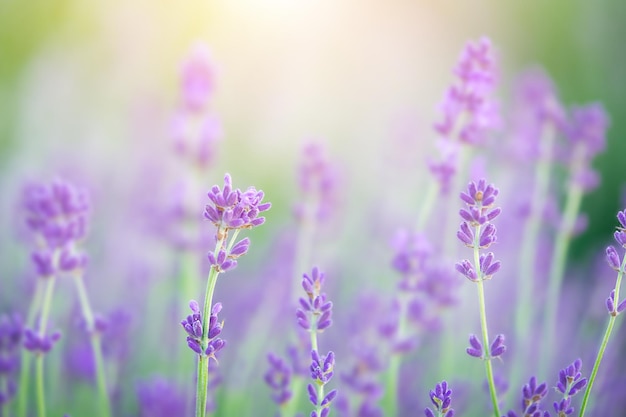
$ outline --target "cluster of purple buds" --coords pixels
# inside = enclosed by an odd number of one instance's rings
[[[609,125],[609,118],[601,104],[595,103],[589,105],[572,109],[571,114],[570,122],[567,128],[567,137],[574,146],[569,149],[576,149],[582,147],[583,151],[578,155],[582,159],[579,163],[577,170],[574,174],[573,181],[577,183],[583,190],[588,191],[596,187],[599,182],[598,174],[591,169],[591,160],[599,153],[604,150],[606,142],[606,131]]]
[[[68,272],[85,267],[87,260],[86,255],[76,250],[75,243],[83,238],[86,233],[89,204],[86,192],[60,180],[56,180],[49,185],[37,184],[28,186],[24,192],[23,204],[26,215],[26,223],[35,236],[38,249],[33,252],[31,257],[38,275],[42,277],[49,277],[54,275],[58,270]]]
[[[224,239],[229,230],[234,229],[239,229],[250,228],[261,225],[265,222],[265,218],[258,215],[266,211],[271,207],[271,203],[261,203],[264,196],[263,191],[258,191],[253,187],[249,187],[245,192],[238,189],[233,189],[231,176],[227,173],[224,178],[224,185],[222,189],[217,185],[213,186],[211,190],[208,194],[211,203],[205,206],[204,216],[209,220],[218,228],[217,237],[218,240]]]
[[[626,256],[622,262],[617,251],[612,245],[606,248],[606,259],[611,268],[618,272],[620,274],[625,274]],[[626,249],[626,210],[618,212],[617,217],[620,225],[614,235],[615,240],[622,248]],[[609,315],[616,316],[626,308],[626,299],[617,305],[616,301],[616,294],[619,298],[619,294],[616,293],[614,288],[606,301],[606,305]]]
[[[307,296],[306,298],[300,298],[299,301],[301,308],[298,308],[296,314],[298,324],[304,329],[314,332],[320,332],[328,328],[332,323],[332,302],[327,300],[326,294],[321,292],[322,285],[324,281],[324,273],[320,271],[317,267],[314,267],[311,276],[303,274],[302,286]]]
[[[571,414],[575,410],[571,406],[571,397],[575,395],[587,385],[587,378],[583,378],[581,373],[582,363],[581,359],[576,359],[574,362],[559,372],[559,379],[555,388],[564,395],[562,401],[554,402],[553,406],[559,417]]]
[[[484,350],[482,344],[476,335],[472,334],[469,338],[470,347],[466,348],[466,352],[471,356],[483,359],[495,358],[500,356],[506,352],[506,347],[504,343],[505,338],[503,334],[500,334],[496,336],[490,346],[488,356],[485,356]]]
[[[537,385],[536,377],[532,376],[527,384],[522,387],[522,396],[521,403],[522,417],[549,417],[549,412],[541,410],[540,405],[541,400],[547,395],[548,390],[546,382]],[[517,413],[511,410],[506,415],[506,417],[518,417]]]
[[[19,351],[23,333],[23,328],[21,319],[18,315],[10,316],[4,314],[0,316],[0,411],[2,408],[3,404],[7,403],[15,394],[17,387],[15,381],[15,375],[20,368]]]
[[[475,249],[486,249],[496,241],[496,227],[490,222],[497,217],[502,210],[498,207],[494,209],[493,205],[498,194],[498,189],[491,184],[487,185],[485,180],[481,179],[478,183],[472,182],[468,185],[467,192],[462,192],[460,196],[468,207],[460,209],[460,215],[463,221],[457,234],[458,239],[469,247]],[[456,269],[468,279],[475,282],[491,278],[500,268],[500,261],[494,261],[494,254],[490,252],[480,255],[479,262],[480,271],[475,271],[474,267],[468,259],[456,264]]]
[[[213,252],[209,252],[208,257],[211,266],[217,269],[218,272],[224,272],[233,269],[237,266],[237,258],[243,255],[248,251],[250,244],[249,238],[244,238],[233,246],[228,252],[222,247],[216,256]]]
[[[325,357],[321,357],[316,350],[311,350],[311,361],[310,372],[311,376],[317,386],[324,386],[330,381],[334,373],[335,359],[334,353],[331,350]],[[307,391],[308,389],[309,399],[314,406],[318,406],[322,408],[320,413],[314,410],[311,414],[311,417],[327,417],[330,411],[329,407],[331,403],[337,395],[337,389],[332,390],[322,398],[319,398],[317,391],[313,384],[308,384]]]
[[[436,130],[446,138],[452,139],[452,135],[457,132],[460,140],[467,143],[476,144],[484,142],[484,131],[499,124],[496,107],[490,96],[495,85],[496,73],[496,68],[493,50],[490,40],[485,37],[474,43],[468,43],[462,53],[454,72],[458,79],[458,83],[449,88],[441,106],[443,120],[435,125]]]
[[[215,68],[208,49],[204,44],[197,44],[183,63],[181,70],[181,106],[177,111],[172,122],[172,135],[175,142],[175,149],[182,156],[190,157],[199,167],[206,168],[215,158],[217,141],[221,139],[223,134],[220,120],[208,110],[210,100],[214,94],[215,88]]]
[[[226,342],[222,339],[218,337],[222,331],[223,323],[218,321],[218,314],[222,308],[221,303],[216,303],[212,308],[207,331],[207,346],[203,347],[202,343],[203,335],[203,323],[199,305],[194,299],[188,304],[193,313],[180,323],[188,334],[187,339],[187,343],[190,348],[199,355],[205,355],[211,358],[216,359],[215,355],[225,346]]]
[[[319,221],[326,219],[332,211],[336,199],[337,187],[337,177],[334,166],[331,163],[325,153],[325,148],[321,145],[317,143],[310,143],[304,147],[302,160],[298,170],[298,183],[301,191],[304,196],[303,201],[298,203],[294,208],[295,215],[298,220],[302,220],[309,217],[309,216]]]
[[[264,375],[264,379],[267,384],[274,392],[272,395],[272,399],[279,405],[283,405],[291,399],[292,393],[290,389],[291,377],[292,371],[288,364],[282,359],[270,353],[267,357],[270,368]]]
[[[431,401],[434,406],[434,410],[430,408],[426,408],[424,411],[426,417],[454,417],[454,410],[450,408],[451,406],[451,401],[452,391],[445,380],[440,383],[436,384],[435,389],[430,391],[429,396]]]
[[[49,335],[40,335],[39,333],[27,328],[24,332],[24,342],[23,344],[24,348],[35,353],[39,353],[42,354],[47,353],[51,350],[53,346],[61,337],[61,333],[57,331]]]

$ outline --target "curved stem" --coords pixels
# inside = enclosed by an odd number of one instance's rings
[[[584,146],[579,145],[574,152],[570,179],[562,222],[556,239],[554,252],[551,261],[546,305],[545,324],[543,334],[543,349],[540,362],[540,370],[543,379],[548,370],[548,365],[552,359],[556,329],[556,321],[559,303],[559,299],[567,258],[567,254],[582,200],[583,190],[577,182],[573,179],[580,169],[585,150]]]
[[[90,337],[90,342],[94,357],[97,387],[100,399],[101,409],[101,415],[104,417],[111,417],[111,407],[109,398],[103,359],[102,352],[100,335],[96,330],[94,317],[81,274],[75,272],[74,279],[77,290],[82,311]]]
[[[579,414],[579,417],[583,417],[588,403],[592,387],[596,377],[597,373],[614,326],[617,315],[610,314],[609,321],[603,338],[590,376],[588,382],[582,402]],[[616,280],[614,305],[616,309],[619,304],[619,296],[621,283],[626,265],[626,254],[622,261],[621,267]]]
[[[210,316],[212,307],[212,301],[219,272],[215,266],[212,266],[209,273],[205,294],[205,299],[203,307],[203,313],[202,317],[203,323],[203,334],[201,342],[202,353],[199,355],[197,373],[196,408],[196,417],[205,417],[208,391],[208,378],[209,374],[208,365],[209,358],[206,356],[205,351],[208,346],[209,339],[208,336],[208,328],[210,320]],[[218,238],[214,252],[216,258],[226,239],[226,233],[218,228],[217,234]],[[237,237],[235,232],[233,238]]]
[[[535,174],[533,192],[529,202],[530,206],[529,215],[523,233],[522,242],[518,264],[520,276],[517,280],[518,298],[515,320],[516,340],[518,344],[512,366],[510,380],[514,385],[519,380],[523,365],[526,361],[531,346],[523,346],[522,343],[530,340],[529,335],[534,318],[532,305],[533,287],[536,264],[537,245],[542,221],[542,217],[546,204],[549,189],[551,165],[554,141],[556,136],[553,124],[544,121],[540,143],[541,148],[539,159],[535,168]]]

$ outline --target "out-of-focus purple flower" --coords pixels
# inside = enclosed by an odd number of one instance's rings
[[[412,277],[424,271],[426,260],[433,254],[433,250],[432,246],[428,240],[423,234],[419,233],[412,234],[405,230],[400,230],[395,234],[392,245],[395,250],[395,254],[392,263],[392,267],[404,277]],[[403,289],[409,290],[414,287],[403,280],[399,286]]]
[[[267,357],[270,367],[264,376],[264,379],[267,384],[273,391],[272,398],[278,405],[282,405],[288,402],[292,398],[292,393],[290,388],[291,376],[291,370],[285,361],[271,353]]]
[[[434,410],[430,408],[426,408],[424,411],[426,417],[433,417],[437,416],[446,417],[454,417],[454,409],[451,408],[451,401],[452,391],[445,380],[440,383],[436,384],[435,389],[430,391],[429,396],[431,401],[434,406]]]
[[[297,219],[301,221],[311,218],[318,221],[322,221],[328,218],[337,202],[338,181],[336,168],[331,162],[326,154],[325,148],[320,143],[309,143],[304,147],[301,162],[298,168],[298,185],[303,196],[300,202],[295,205],[294,212]]]
[[[186,395],[171,382],[162,377],[156,377],[151,380],[138,384],[136,391],[139,405],[139,417],[160,417],[183,416],[186,412],[186,405],[187,399]]]
[[[183,102],[190,111],[200,111],[205,107],[212,95],[215,89],[215,71],[208,48],[202,44],[197,44],[183,64],[181,70],[181,86]]]
[[[527,71],[522,74],[516,87],[512,120],[514,141],[513,139],[514,153],[525,159],[535,159],[548,156],[541,154],[540,142],[545,124],[551,124],[556,130],[561,131],[565,128],[566,118],[565,110],[560,102],[553,82],[543,70],[536,68]]]
[[[272,203],[261,203],[264,196],[263,191],[258,191],[253,187],[249,187],[244,193],[239,189],[233,189],[230,175],[226,174],[224,178],[224,186],[221,188],[215,184],[207,195],[212,202],[206,205],[204,215],[209,220],[218,227],[218,231],[223,230],[250,228],[263,224],[266,218],[258,216],[261,213],[270,209]]]
[[[441,139],[436,142],[438,157],[427,160],[427,164],[430,172],[439,183],[442,194],[447,194],[449,191],[452,184],[452,179],[456,173],[459,162],[459,155],[460,147],[459,143],[448,139]]]
[[[61,337],[61,334],[58,330],[50,335],[41,335],[31,329],[26,328],[24,332],[24,348],[28,350],[33,352],[42,354],[47,353],[51,350],[53,346]]]
[[[597,103],[593,103],[586,106],[573,108],[571,112],[570,122],[567,128],[567,136],[570,142],[574,145],[572,149],[579,149],[577,156],[581,159],[576,162],[576,165],[572,180],[578,184],[581,188],[587,191],[596,187],[599,182],[597,173],[592,170],[591,165],[592,159],[599,153],[604,150],[606,143],[606,131],[609,125],[609,118],[601,104]]]
[[[475,43],[468,43],[462,52],[454,72],[458,78],[458,82],[449,88],[444,98],[441,108],[443,119],[435,125],[436,130],[443,136],[449,139],[456,139],[451,136],[457,134],[460,141],[472,144],[484,144],[486,131],[500,124],[497,108],[490,96],[495,84],[496,68],[492,45],[489,39],[483,38]]]
[[[17,389],[15,378],[20,366],[20,359],[19,350],[24,330],[21,318],[17,315],[12,315],[2,314],[0,317],[0,410],[4,404],[8,403],[15,394]]]
[[[559,379],[556,386],[557,390],[563,394],[570,396],[574,395],[587,385],[587,378],[583,378],[581,372],[582,360],[577,358],[574,362],[559,372]]]
[[[211,311],[209,325],[207,329],[208,335],[208,342],[206,347],[202,346],[203,329],[202,316],[199,305],[194,299],[188,304],[193,313],[180,323],[188,334],[187,339],[187,343],[190,348],[199,355],[205,355],[211,358],[216,359],[215,355],[225,346],[226,342],[222,339],[218,337],[222,330],[223,323],[218,321],[218,314],[222,308],[221,302],[214,304]]]
[[[24,189],[23,206],[25,211],[27,224],[37,237],[46,243],[44,247],[51,249],[61,248],[71,241],[81,240],[85,235],[87,226],[87,217],[89,209],[89,201],[85,191],[77,188],[67,182],[60,180],[55,180],[50,185],[38,184],[32,184]]]
[[[301,297],[299,300],[300,306],[297,310],[296,315],[298,323],[303,329],[316,332],[321,332],[332,325],[332,302],[327,300],[326,294],[321,292],[325,276],[317,267],[314,267],[310,276],[307,273],[303,274],[302,286],[306,294],[306,298]]]

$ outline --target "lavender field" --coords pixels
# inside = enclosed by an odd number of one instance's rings
[[[498,417],[626,416],[626,334],[622,314],[626,307],[626,170],[623,165],[626,54],[619,49],[618,4],[607,1],[602,12],[577,4],[566,14],[546,6],[493,6],[488,12],[460,4],[417,4],[401,0],[364,7],[355,2],[222,2],[176,6],[142,1],[83,4],[74,1],[0,6],[0,105],[0,416],[139,417],[218,416],[405,417],[493,416]],[[524,36],[529,21],[540,21],[534,33]],[[19,19],[33,20],[28,37]]]

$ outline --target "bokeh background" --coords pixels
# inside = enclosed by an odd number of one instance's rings
[[[23,308],[14,295],[28,293],[29,264],[18,207],[21,186],[28,180],[46,181],[60,175],[89,187],[94,204],[91,242],[87,243],[93,266],[88,285],[97,309],[109,310],[117,304],[132,303],[125,279],[168,269],[170,259],[161,246],[137,248],[123,232],[129,206],[137,208],[135,222],[163,199],[165,190],[180,178],[172,157],[171,118],[179,102],[180,65],[197,42],[207,44],[217,69],[217,89],[210,107],[222,122],[223,136],[214,167],[203,181],[205,189],[220,181],[224,172],[232,173],[237,187],[252,184],[263,189],[274,205],[265,227],[256,232],[253,239],[259,242],[249,263],[257,266],[276,243],[277,230],[290,223],[296,187],[294,176],[303,142],[321,139],[341,166],[342,178],[349,187],[343,194],[349,213],[376,201],[376,191],[393,179],[399,205],[419,199],[420,188],[428,178],[412,178],[389,173],[388,161],[406,170],[415,165],[423,175],[423,162],[432,150],[435,137],[432,127],[442,95],[452,79],[451,70],[465,41],[487,35],[497,48],[500,70],[498,96],[505,110],[512,93],[512,82],[523,69],[541,65],[552,77],[565,105],[602,101],[611,118],[606,151],[593,162],[602,177],[601,185],[584,199],[582,211],[589,215],[589,228],[575,240],[569,257],[582,265],[594,262],[615,226],[614,213],[626,205],[626,140],[626,53],[624,49],[626,4],[620,0],[499,2],[493,1],[229,0],[176,2],[139,0],[83,1],[0,1],[0,197],[0,310]],[[137,376],[148,376],[152,370],[174,373],[167,365],[149,358],[134,365]],[[346,270],[377,287],[376,276],[355,266]],[[355,214],[344,219],[352,233],[361,223]],[[223,282],[227,298],[243,283]],[[259,270],[243,267],[239,281]],[[163,295],[177,287],[161,283]],[[382,263],[389,259],[389,252],[378,255]],[[116,253],[119,247],[138,249]]]

